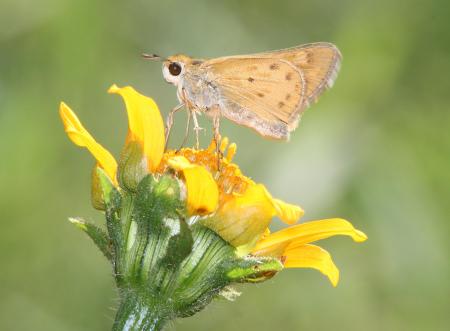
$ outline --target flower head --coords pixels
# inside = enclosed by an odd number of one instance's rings
[[[367,237],[343,219],[334,219],[315,221],[294,225],[304,213],[301,207],[287,203],[272,197],[263,184],[259,184],[243,175],[237,164],[232,162],[237,146],[226,138],[222,139],[220,149],[224,155],[218,168],[215,142],[213,140],[207,149],[186,148],[164,152],[164,125],[158,108],[153,99],[142,95],[131,87],[120,88],[113,84],[108,92],[121,95],[126,105],[129,123],[129,130],[125,145],[136,143],[140,149],[142,159],[137,163],[144,164],[147,172],[161,174],[171,171],[177,172],[186,190],[186,208],[189,216],[200,217],[198,221],[211,229],[236,248],[239,255],[271,256],[280,259],[286,268],[301,267],[308,267],[317,269],[329,277],[334,286],[338,282],[338,271],[327,251],[309,243],[335,235],[348,235],[358,242],[364,241]],[[74,143],[88,149],[96,159],[98,164],[116,185],[117,163],[109,152],[96,142],[66,104],[61,103],[60,112],[67,134]],[[269,225],[275,215],[291,227],[270,234]]]
[[[105,211],[107,232],[78,218],[72,218],[71,222],[87,233],[112,264],[121,299],[121,306],[116,317],[115,329],[126,329],[128,325],[138,326],[155,322],[162,323],[172,318],[189,316],[200,310],[222,290],[237,282],[260,282],[272,277],[284,268],[314,268],[326,275],[335,287],[339,278],[339,272],[327,251],[310,243],[336,235],[347,235],[357,242],[367,240],[366,235],[352,226],[349,222],[338,218],[295,224],[304,213],[301,207],[274,198],[263,184],[255,182],[243,174],[233,159],[238,147],[226,138],[222,139],[219,147],[221,156],[217,155],[214,141],[205,149],[186,148],[165,151],[164,125],[158,107],[152,99],[139,93],[131,87],[120,88],[114,85],[108,91],[122,97],[126,106],[129,124],[124,148],[118,161],[90,135],[66,103],[61,103],[59,111],[66,132],[73,143],[89,150],[96,160],[93,176],[92,199],[95,208]],[[281,219],[288,227],[271,234],[269,227],[274,217]],[[159,316],[150,316],[148,312],[156,312]]]

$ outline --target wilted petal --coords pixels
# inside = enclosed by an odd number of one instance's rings
[[[73,111],[63,102],[60,103],[59,113],[63,123],[65,131],[73,143],[81,147],[87,148],[94,157],[101,168],[105,170],[106,173],[115,184],[117,184],[116,176],[117,168],[117,163],[113,156],[102,146],[95,141],[95,140],[83,126]]]
[[[266,230],[275,213],[271,198],[262,184],[250,185],[243,194],[234,194],[226,199],[221,205],[215,216],[209,220],[206,225],[211,228],[223,238],[236,247],[244,245],[249,245],[253,246]]]
[[[121,88],[113,84],[107,92],[121,95],[125,103],[127,111],[129,124],[129,135],[128,140],[133,140],[138,142],[142,145],[144,153],[148,161],[148,167],[149,171],[154,172],[157,168],[163,156],[165,144],[164,125],[159,109],[154,100],[139,93],[133,88],[129,86]]]

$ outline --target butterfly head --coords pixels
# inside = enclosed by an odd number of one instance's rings
[[[163,65],[163,75],[166,81],[176,86],[177,86],[180,81],[184,75],[186,70],[186,65],[190,64],[194,60],[186,55],[180,54],[176,55],[170,56],[164,60]]]

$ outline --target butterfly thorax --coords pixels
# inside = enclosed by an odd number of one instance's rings
[[[199,111],[206,112],[218,105],[219,101],[219,96],[217,90],[217,86],[215,85],[210,73],[203,69],[202,69],[200,65],[194,64],[186,67],[186,71],[178,87],[178,98],[193,108]]]

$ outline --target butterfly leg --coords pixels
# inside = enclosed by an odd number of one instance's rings
[[[199,126],[195,110],[192,110],[192,114],[194,125],[193,129],[194,129],[196,136],[196,149],[199,149],[200,144],[199,143],[199,132],[204,129]]]
[[[220,129],[220,116],[215,116],[213,119],[213,125],[214,139],[213,137],[216,146],[217,164],[217,168],[220,172],[220,164],[221,160],[223,157],[223,153],[220,148],[221,139],[220,132],[219,127]]]
[[[173,125],[173,118],[175,113],[181,109],[184,105],[185,104],[179,104],[170,111],[166,119],[165,138],[165,151],[167,148],[168,142],[170,134],[171,129]]]
[[[186,143],[189,135],[190,123],[191,115],[191,111],[188,110],[187,113],[187,122],[185,131],[185,135],[182,142],[181,146],[177,149],[179,150],[184,147],[184,146]]]

